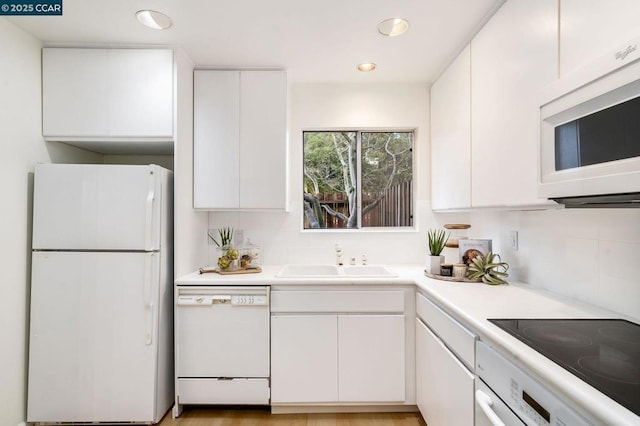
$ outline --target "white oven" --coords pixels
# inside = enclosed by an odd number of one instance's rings
[[[270,288],[266,286],[248,286],[228,287],[210,286],[194,287],[184,286],[176,288],[175,300],[176,394],[175,416],[179,415],[183,404],[221,404],[268,405],[270,398]]]
[[[539,197],[556,200],[570,207],[584,206],[595,206],[599,203],[626,202],[625,207],[640,207],[640,119],[640,37],[620,47],[601,59],[559,80],[547,89],[540,108],[541,121],[539,162],[540,170]]]
[[[479,341],[476,345],[476,373],[480,379],[476,381],[475,397],[476,401],[476,426],[503,426],[542,425],[563,426],[567,425],[576,426],[591,426],[599,423],[595,419],[587,418],[584,414],[580,414],[572,407],[511,361],[486,344]]]

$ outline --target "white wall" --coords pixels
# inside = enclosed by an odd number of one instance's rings
[[[494,248],[510,266],[511,279],[591,303],[640,320],[640,275],[637,270],[638,256],[640,252],[640,209],[566,209],[560,210],[509,212],[474,212],[468,214],[470,225],[469,236],[473,238],[492,238]],[[517,251],[510,249],[508,242],[508,231],[518,230],[519,246]],[[443,223],[447,220],[448,214],[439,214],[438,219]]]
[[[207,262],[207,240],[206,231],[208,218],[207,213],[193,210],[193,177],[193,71],[194,65],[184,52],[177,50],[175,60],[175,85],[174,100],[176,113],[174,117],[175,140],[174,209],[174,273],[176,277],[189,273],[197,269]]]
[[[0,424],[10,426],[18,425],[26,419],[26,380],[30,259],[32,188],[34,163],[64,160],[69,162],[82,161],[92,162],[99,161],[100,157],[62,144],[45,144],[41,136],[41,43],[3,18],[0,18],[0,118],[0,128],[2,132],[0,139],[0,189],[2,210],[0,224],[0,298],[2,305],[0,313],[0,397],[2,408],[0,412]]]
[[[369,263],[423,263],[426,252],[426,231],[434,221],[429,205],[429,98],[427,85],[414,83],[380,84],[292,84],[290,89],[289,157],[290,171],[289,185],[291,208],[289,213],[211,212],[209,216],[209,229],[215,229],[225,225],[243,230],[245,237],[262,246],[264,263],[275,264],[315,262],[335,262],[334,245],[337,241],[342,245],[345,257],[367,255]],[[414,171],[416,175],[414,220],[417,226],[414,231],[302,231],[302,130],[354,128],[381,128],[385,127],[416,128]],[[214,250],[210,250],[209,262],[215,259]]]

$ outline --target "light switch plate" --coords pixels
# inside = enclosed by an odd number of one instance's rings
[[[509,231],[509,246],[512,250],[517,251],[518,249],[518,231]]]

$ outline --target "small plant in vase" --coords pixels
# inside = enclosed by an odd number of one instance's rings
[[[217,246],[219,255],[217,261],[217,265],[220,270],[226,270],[232,267],[239,256],[238,250],[231,245],[234,231],[231,227],[218,228],[218,239],[217,239],[209,233],[208,235],[212,242]]]
[[[430,254],[427,258],[426,267],[425,269],[427,273],[438,275],[440,274],[440,266],[444,261],[444,256],[441,254],[449,237],[449,235],[443,230],[429,230],[427,235]]]
[[[468,267],[467,274],[467,278],[480,280],[486,284],[493,285],[508,284],[505,278],[508,277],[507,271],[509,266],[506,262],[502,262],[500,256],[489,251],[485,256],[476,256],[471,262]]]

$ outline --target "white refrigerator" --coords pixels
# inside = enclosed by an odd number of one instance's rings
[[[172,256],[172,173],[158,166],[37,164],[35,168],[34,195],[27,418],[28,422],[106,422],[157,423],[171,406],[174,398],[173,355]]]

